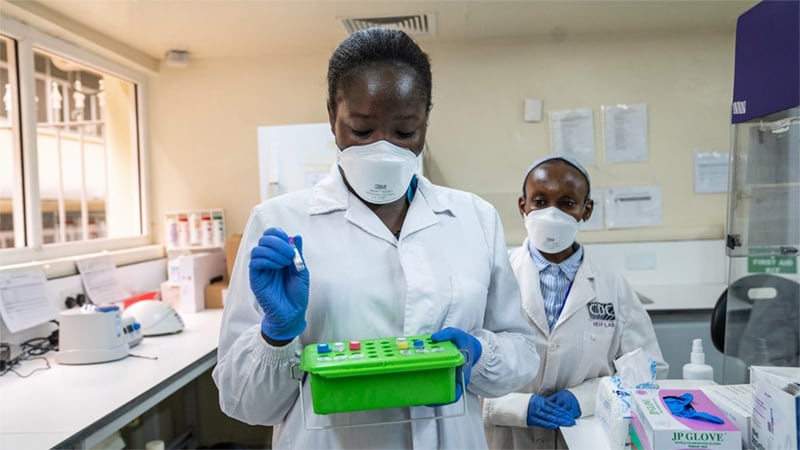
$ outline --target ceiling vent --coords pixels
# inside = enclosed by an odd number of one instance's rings
[[[374,27],[378,27],[392,29],[401,30],[412,36],[434,36],[436,31],[435,18],[435,14],[416,14],[412,15],[407,15],[386,17],[366,18],[343,18],[339,19],[349,35],[356,31]]]

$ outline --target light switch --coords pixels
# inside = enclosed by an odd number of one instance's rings
[[[524,122],[541,122],[542,118],[542,100],[533,98],[525,98],[524,103]]]

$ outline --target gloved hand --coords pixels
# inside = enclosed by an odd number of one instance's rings
[[[452,327],[448,327],[432,334],[430,339],[434,342],[439,342],[449,340],[455,344],[459,349],[467,353],[465,364],[456,369],[456,396],[455,401],[458,401],[462,395],[462,376],[463,378],[463,384],[465,387],[469,385],[471,370],[482,354],[482,346],[479,340],[470,334],[460,329]]]
[[[718,417],[708,413],[696,411],[691,404],[693,400],[693,395],[690,393],[685,393],[679,396],[667,396],[663,397],[664,402],[672,414],[677,417],[691,419],[702,420],[717,424],[723,424],[724,420]]]
[[[534,394],[530,397],[527,416],[527,426],[536,426],[549,429],[556,429],[562,426],[570,426],[575,425],[575,419],[571,413],[550,401],[539,395]]]
[[[582,414],[580,406],[576,397],[569,391],[565,389],[557,392],[546,398],[549,401],[567,411],[571,413],[574,418],[579,418]]]
[[[290,340],[302,333],[306,327],[305,314],[308,303],[309,291],[309,273],[307,267],[298,272],[293,262],[294,250],[290,244],[288,235],[280,228],[270,228],[265,231],[256,247],[252,249],[249,269],[250,287],[265,313],[261,328],[263,333],[268,337],[275,340]],[[302,256],[302,237],[296,235],[293,242]]]

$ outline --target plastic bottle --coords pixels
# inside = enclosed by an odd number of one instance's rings
[[[224,242],[224,224],[221,213],[214,212],[213,216],[212,227],[213,246],[223,246]]]
[[[750,365],[759,366],[771,365],[770,362],[770,354],[767,342],[765,338],[759,337],[760,338],[755,338],[753,352],[753,354],[751,358]]]
[[[203,213],[201,220],[201,245],[208,247],[212,246],[212,224],[210,215],[207,213]]]
[[[167,248],[174,248],[179,246],[178,227],[177,221],[173,218],[168,218],[166,225],[166,236]]]
[[[189,245],[201,245],[201,226],[200,215],[197,213],[193,212],[189,214]]]
[[[690,363],[688,363],[683,366],[683,379],[692,379],[713,380],[713,367],[705,363],[705,358],[701,339],[694,339],[690,356]]]
[[[190,240],[189,241],[190,228],[188,218],[185,216],[180,216],[178,220],[178,247],[188,247]]]

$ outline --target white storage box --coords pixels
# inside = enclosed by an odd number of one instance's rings
[[[736,385],[713,385],[700,387],[701,389],[715,404],[739,429],[742,434],[742,443],[744,448],[751,448],[751,419],[753,407],[752,396],[753,398],[751,384],[738,384]]]
[[[800,394],[800,368],[792,367],[773,367],[751,366],[750,371],[750,377],[753,394],[753,409],[751,422],[752,430],[751,447],[758,449],[795,449],[800,448],[798,414],[798,394]]]
[[[223,280],[226,269],[225,256],[224,252],[220,250],[212,252],[184,255],[179,257],[180,275],[180,311],[190,313],[197,312],[205,309],[205,286],[217,280]]]

